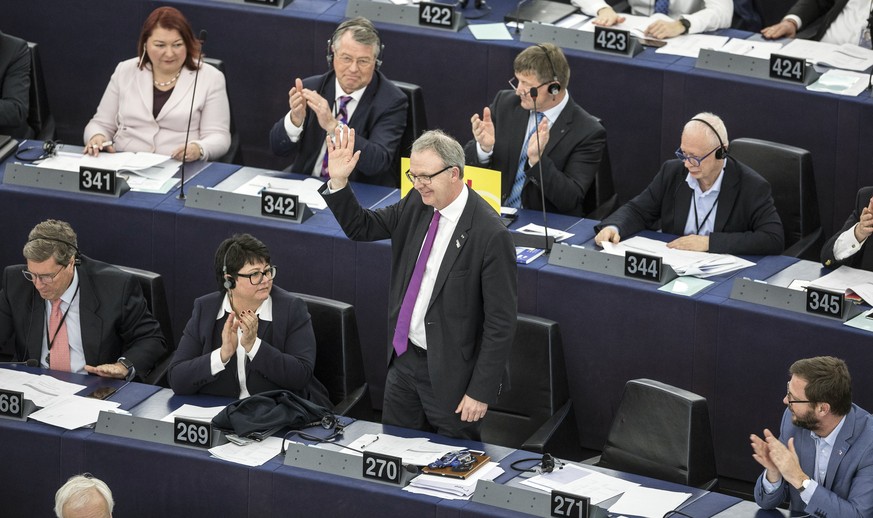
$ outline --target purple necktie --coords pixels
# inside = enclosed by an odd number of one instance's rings
[[[339,107],[337,113],[337,118],[343,125],[348,125],[347,104],[352,100],[352,96],[344,96],[339,98]],[[326,149],[324,154],[321,169],[321,177],[325,179],[329,178],[328,163],[328,152]]]
[[[417,260],[400,309],[392,343],[398,357],[407,351],[407,346],[412,314],[421,285],[427,261],[433,246],[439,223],[440,215],[439,211],[435,211],[422,248]]]

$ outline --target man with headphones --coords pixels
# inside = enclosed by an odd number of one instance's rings
[[[599,121],[574,102],[567,91],[570,69],[562,50],[552,43],[530,46],[514,59],[514,78],[510,80],[511,90],[500,90],[490,107],[484,108],[482,116],[475,114],[471,117],[473,138],[465,147],[466,164],[500,170],[502,177],[502,206],[542,210],[544,193],[546,211],[583,217],[583,201],[594,181],[606,144],[606,133]],[[542,182],[540,186],[540,169],[542,169]]]
[[[150,313],[138,281],[131,275],[111,265],[91,259],[79,253],[76,234],[67,222],[46,219],[32,229],[23,250],[27,265],[8,266],[4,272],[4,288],[0,293],[0,342],[13,350],[2,352],[16,361],[38,360],[41,367],[132,380],[136,375],[145,376],[166,353],[167,347],[158,323]]]
[[[399,170],[395,170],[398,148],[406,126],[408,101],[405,94],[379,71],[383,48],[378,31],[369,20],[359,17],[341,23],[328,41],[327,60],[330,72],[302,80],[298,77],[288,93],[290,111],[273,126],[270,135],[271,148],[276,155],[285,156],[294,155],[294,161],[289,171],[327,179],[326,135],[333,135],[336,127],[342,123],[356,130],[356,148],[362,151],[362,158],[351,177],[351,181],[390,186],[399,186]]]
[[[772,197],[770,184],[755,171],[728,155],[728,136],[723,121],[716,115],[707,112],[697,114],[685,124],[676,158],[663,163],[660,171],[645,190],[596,226],[595,242],[599,247],[605,242],[618,243],[622,236],[631,236],[644,229],[657,230],[680,236],[667,244],[675,249],[744,255],[777,255],[782,253],[784,245],[784,231]]]

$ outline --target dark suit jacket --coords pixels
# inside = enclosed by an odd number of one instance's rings
[[[318,404],[331,407],[326,389],[313,375],[316,356],[316,342],[306,302],[275,286],[271,289],[273,321],[259,320],[257,335],[262,341],[255,358],[247,363],[246,377],[247,389],[252,394],[281,389],[290,390]],[[221,334],[227,318],[216,319],[225,293],[215,292],[195,300],[192,317],[187,324],[179,345],[170,364],[168,375],[170,386],[178,394],[211,394],[238,398],[240,391],[237,369],[238,355],[233,355],[224,369],[215,376],[211,375],[210,354],[221,346]]]
[[[548,143],[543,151],[542,161],[546,211],[578,216],[583,216],[583,201],[594,180],[600,164],[606,140],[606,133],[599,121],[576,104],[571,98],[551,128]],[[495,144],[490,163],[479,163],[474,139],[465,146],[466,162],[471,165],[487,167],[501,171],[502,177],[502,203],[507,201],[516,177],[521,149],[525,139],[530,112],[522,108],[519,97],[511,90],[499,91],[490,108],[495,130]],[[539,174],[539,165],[525,169],[527,177],[521,195],[523,208],[542,210]]]
[[[453,412],[465,394],[489,405],[495,403],[503,382],[517,318],[517,281],[514,249],[511,237],[492,208],[470,188],[469,197],[437,275],[432,297],[425,316],[428,353],[428,368],[432,385],[441,407]],[[424,204],[417,190],[412,190],[399,203],[374,211],[362,209],[349,186],[332,194],[321,193],[349,239],[361,241],[392,239],[392,276],[389,297],[389,337],[385,359],[390,362],[393,350],[391,340],[406,289],[433,213],[433,208]]]
[[[138,375],[143,376],[150,371],[167,350],[160,326],[150,313],[138,282],[133,276],[108,264],[81,256],[81,263],[77,268],[80,286],[78,295],[79,300],[82,337],[86,364],[94,366],[116,362],[119,357],[125,357],[133,363]],[[15,343],[13,356],[17,361],[40,360],[42,342],[46,329],[44,302],[31,281],[27,281],[21,273],[25,265],[13,265],[4,270],[4,288],[0,293],[0,343]]]
[[[868,412],[853,404],[837,437],[828,463],[825,483],[816,489],[808,505],[804,504],[797,490],[783,480],[781,487],[771,494],[765,494],[763,486],[764,473],[758,478],[755,488],[755,499],[760,507],[771,510],[786,500],[790,500],[790,511],[804,511],[815,517],[873,516],[873,419]],[[785,445],[793,436],[795,449],[799,457],[801,468],[810,478],[814,474],[816,447],[809,431],[793,425],[791,414],[786,408],[781,424],[780,441]]]
[[[799,17],[803,25],[797,37],[806,39],[819,40],[822,38],[829,27],[847,4],[849,0],[798,0],[796,4],[791,8],[787,14],[795,15]]]
[[[724,177],[718,199],[713,232],[710,236],[709,252],[743,255],[778,255],[783,251],[784,243],[783,227],[773,202],[769,183],[749,167],[732,158],[728,158],[723,173]],[[663,164],[660,171],[645,190],[595,227],[597,231],[609,225],[617,226],[623,238],[629,237],[645,229],[662,231],[669,234],[683,235],[694,191],[686,184],[687,170],[680,160],[669,160]]]
[[[851,267],[873,271],[873,245],[870,245],[871,239],[865,240],[859,251],[842,261],[835,260],[834,251],[834,245],[838,237],[844,232],[850,229],[859,222],[861,213],[868,204],[873,196],[873,186],[869,186],[860,189],[856,195],[855,208],[853,213],[849,216],[842,229],[832,236],[824,245],[821,252],[821,260],[823,265],[830,268],[836,268],[842,265],[852,266]]]
[[[16,138],[26,138],[28,131],[29,96],[31,61],[30,52],[26,42],[21,39],[0,32],[0,134],[10,135]]]
[[[405,130],[407,117],[407,99],[404,93],[380,72],[376,71],[371,82],[366,88],[349,122],[349,126],[355,129],[355,150],[361,150],[361,158],[350,178],[351,181],[390,186],[398,186],[400,171],[396,170],[398,151],[398,146]],[[319,126],[317,118],[308,111],[301,136],[296,143],[291,141],[284,127],[285,114],[273,127],[270,134],[271,149],[279,156],[295,155],[295,159],[291,167],[292,172],[309,175],[313,170],[316,162],[323,159],[318,153],[325,140],[326,132]],[[323,75],[310,77],[303,81],[304,88],[315,90],[332,104],[336,97],[335,86],[335,73],[331,71]]]

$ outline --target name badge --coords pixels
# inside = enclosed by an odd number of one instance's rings
[[[116,171],[90,167],[80,166],[79,175],[79,190],[103,194],[115,194],[116,188]]]
[[[772,78],[801,84],[805,84],[805,74],[806,70],[805,59],[796,57],[775,54],[771,54],[769,66],[769,76]]]
[[[453,24],[454,10],[454,6],[450,5],[424,2],[419,2],[419,25],[424,26],[442,28],[451,28]]]
[[[629,50],[629,31],[605,27],[595,26],[594,33],[594,42],[593,46],[594,50],[623,54],[627,54]]]
[[[274,192],[264,190],[261,194],[261,215],[270,216],[286,219],[296,219],[298,215],[299,205],[299,200],[298,195]]]
[[[627,251],[625,255],[624,271],[626,276],[651,281],[659,282],[661,278],[663,262],[661,257],[644,254],[635,252]]]
[[[402,459],[398,457],[373,453],[369,452],[363,452],[363,471],[362,476],[366,479],[372,479],[400,485],[401,481]]]
[[[806,312],[836,318],[842,318],[844,307],[845,309],[845,297],[844,293],[839,293],[812,287],[807,287],[806,298]]]
[[[590,498],[557,491],[552,491],[550,505],[550,516],[558,518],[588,518],[590,506]]]
[[[24,402],[23,393],[14,391],[0,390],[0,415],[8,417],[19,418],[23,418]]]
[[[189,446],[205,449],[209,449],[211,445],[212,431],[211,423],[206,423],[194,420],[190,420],[181,418],[175,418],[174,423],[174,443]]]

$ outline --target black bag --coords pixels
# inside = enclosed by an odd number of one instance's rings
[[[317,424],[324,426],[324,421],[336,423],[335,415],[330,410],[301,397],[289,390],[275,390],[261,393],[233,402],[215,416],[212,421],[213,426],[225,430],[233,430],[236,435],[243,436],[255,432],[281,428],[286,426],[297,429]]]

